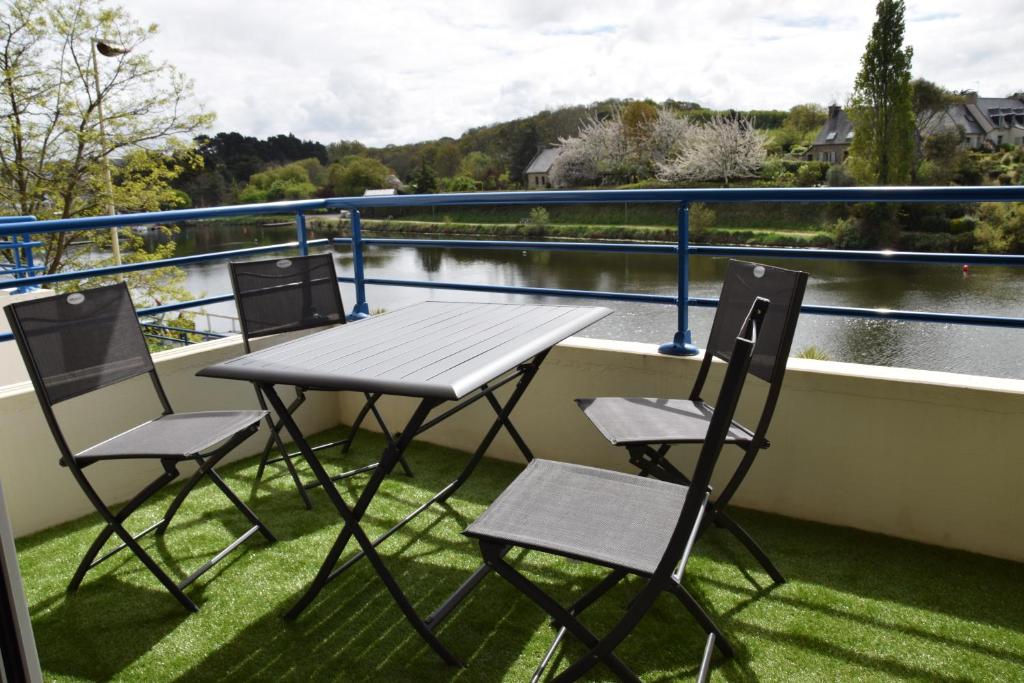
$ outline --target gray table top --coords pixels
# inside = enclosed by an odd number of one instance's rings
[[[428,301],[354,323],[341,325],[214,365],[197,373],[202,376],[301,386],[313,389],[358,391],[455,400],[610,314],[612,310],[602,307]]]

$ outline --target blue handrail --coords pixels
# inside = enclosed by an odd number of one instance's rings
[[[1024,186],[985,187],[765,188],[727,188],[498,192],[448,194],[345,197],[41,221],[25,216],[0,218],[0,237],[10,237],[25,253],[30,270],[18,273],[20,286],[30,286],[294,249],[305,255],[312,245],[351,244],[354,273],[338,280],[355,284],[356,300],[350,318],[369,315],[365,285],[416,287],[614,300],[675,305],[678,313],[677,330],[672,341],[661,346],[662,353],[695,354],[688,325],[688,306],[717,306],[717,300],[688,297],[688,262],[690,254],[701,255],[907,263],[943,263],[1024,266],[1024,256],[746,247],[689,245],[689,206],[694,202],[723,203],[824,203],[922,203],[1024,202]],[[395,246],[675,254],[677,259],[677,289],[676,296],[376,278],[365,276],[365,246]],[[634,204],[668,203],[678,206],[678,243],[672,244],[607,243],[371,238],[362,237],[361,209],[397,207],[590,204],[623,202]],[[32,275],[42,268],[32,265],[31,248],[41,243],[29,241],[29,232],[34,234],[272,214],[294,214],[296,227],[296,242],[48,275]],[[807,313],[867,318],[1024,328],[1024,318],[807,305],[802,310]],[[349,211],[352,237],[308,240],[306,214],[340,209]],[[162,313],[232,300],[230,293],[141,309],[140,314]]]
[[[42,271],[46,268],[34,264],[33,247],[42,246],[42,242],[31,240],[30,234],[26,232],[11,234],[8,240],[0,241],[0,250],[11,250],[13,257],[13,264],[3,264],[0,268],[4,274],[11,275],[15,278],[22,278],[29,277],[34,273]],[[0,225],[17,223],[18,224],[33,223],[37,220],[35,216],[25,215],[21,216],[0,216]],[[14,293],[23,293],[33,290],[35,286],[22,285],[16,289]]]

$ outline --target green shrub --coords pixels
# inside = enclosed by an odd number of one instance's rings
[[[979,222],[975,228],[973,234],[976,247],[977,250],[984,253],[1005,253],[1009,251],[1010,247],[1010,239],[1002,229],[985,222]]]
[[[961,217],[952,219],[949,222],[949,232],[955,234],[969,233],[973,232],[978,223],[978,218],[973,215],[966,215]]]
[[[823,350],[816,346],[811,345],[803,348],[797,353],[795,357],[799,358],[817,360],[829,361],[833,359]]]
[[[804,163],[797,172],[796,177],[797,185],[801,187],[812,187],[823,183],[829,167],[828,163],[820,161],[810,161]]]
[[[525,221],[526,224],[539,227],[543,227],[550,224],[550,215],[546,208],[542,207],[534,207],[530,209],[529,214]]]
[[[850,187],[856,184],[854,179],[843,164],[834,164],[828,168],[825,178],[826,184],[831,187]]]
[[[768,159],[761,168],[760,177],[766,180],[775,180],[785,172],[784,163],[781,159],[774,157]]]

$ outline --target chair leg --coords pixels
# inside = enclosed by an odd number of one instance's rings
[[[725,512],[725,507],[750,468],[754,456],[748,452],[718,499],[709,504],[708,514],[703,521],[700,534],[712,523],[732,533],[761,565],[776,584],[784,584],[786,579],[751,535]],[[655,450],[649,446],[633,447],[629,449],[631,463],[638,467],[642,476],[653,476],[658,479],[684,485],[690,485],[690,480],[664,457],[668,450],[667,445]]]
[[[244,505],[216,473],[213,468],[218,462],[252,434],[256,429],[256,425],[236,434],[231,439],[215,451],[203,458],[197,460],[199,467],[174,498],[163,519],[157,527],[157,535],[163,535],[182,504],[187,497],[204,476],[209,476],[236,507],[259,528],[265,537],[271,542],[276,540],[270,532],[248,507]]]
[[[117,523],[121,524],[142,504],[152,496],[176,478],[178,474],[176,469],[165,469],[164,472],[127,503],[113,516]],[[93,543],[83,557],[72,578],[68,587],[69,592],[77,591],[87,571],[100,562],[94,562],[95,557],[114,533],[114,528],[109,521],[97,536]],[[117,550],[108,553],[108,557]],[[128,546],[122,545],[118,550]]]
[[[725,657],[730,658],[734,656],[734,650],[730,642],[697,601],[685,588],[673,581],[668,583],[667,590],[677,597],[707,634],[715,635],[715,645]]]
[[[266,526],[244,502],[238,497],[216,471],[211,466],[206,473],[209,477],[244,516],[257,528],[267,541],[273,543],[277,541],[276,537],[272,533]]]
[[[576,668],[568,678],[565,672],[554,680],[577,680],[600,661],[604,661],[622,680],[632,683],[640,683],[640,679],[629,668],[611,649],[599,651],[596,649],[603,643],[571,613],[541,589],[517,571],[502,558],[504,546],[481,540],[480,545],[484,560],[500,575],[519,590],[587,646],[593,650],[589,655],[575,664],[570,669]]]
[[[724,510],[720,510],[713,506],[711,522],[731,532],[747,549],[761,565],[775,583],[780,585],[785,583],[786,579],[759,545],[748,532],[727,514]]]
[[[578,616],[589,606],[621,581],[628,574],[623,570],[614,570],[600,582],[589,590],[567,609],[572,616]],[[555,651],[567,632],[566,626],[561,626],[552,642],[534,673],[531,679],[531,683],[537,683],[548,665]]]
[[[135,538],[124,528],[120,520],[109,509],[103,502],[79,468],[76,466],[71,468],[74,476],[90,501],[106,522],[111,531],[121,539],[125,547],[131,550],[135,555],[185,609],[191,612],[198,612],[198,607],[137,542]],[[158,490],[153,482],[147,489],[150,496]],[[137,507],[141,501],[137,501],[141,494],[131,501]]]
[[[280,434],[282,426],[280,422],[275,422],[269,412],[264,418],[270,430],[270,434],[262,455],[255,479],[257,483],[261,481],[265,468],[268,463],[272,449],[272,444],[275,444],[299,494],[307,510],[311,510],[313,506],[305,487],[302,482]],[[296,398],[287,408],[292,414],[304,401],[304,394],[299,393]],[[262,393],[257,386],[256,391],[262,409],[268,410]]]

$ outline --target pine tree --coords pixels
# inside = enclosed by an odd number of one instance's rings
[[[876,10],[877,17],[861,63],[848,109],[848,114],[854,126],[855,134],[850,150],[853,174],[864,184],[895,185],[909,184],[913,163],[915,122],[913,108],[913,91],[910,78],[912,47],[903,47],[905,0],[879,0]]]

